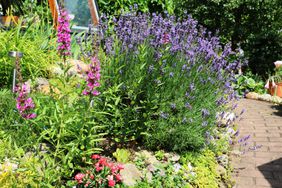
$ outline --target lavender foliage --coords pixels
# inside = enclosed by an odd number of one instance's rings
[[[136,138],[146,140],[148,146],[154,148],[162,147],[171,150],[180,151],[202,148],[206,142],[206,132],[212,132],[219,117],[216,112],[232,111],[234,106],[227,109],[226,104],[237,100],[237,95],[231,85],[236,81],[235,74],[237,70],[241,66],[235,54],[229,45],[224,46],[220,44],[219,38],[213,36],[188,15],[182,20],[178,20],[175,16],[132,12],[101,23],[101,28],[108,28],[103,31],[104,37],[105,64],[102,68],[103,74],[107,75],[109,79],[102,85],[106,89],[115,85],[125,85],[126,89],[120,91],[122,104],[118,107],[121,114],[129,120],[121,122],[126,130]],[[117,128],[112,124],[111,133]],[[134,109],[140,109],[138,114]],[[122,74],[118,74],[119,70],[122,70]]]

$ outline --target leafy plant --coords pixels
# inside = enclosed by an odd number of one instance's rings
[[[234,87],[240,95],[244,95],[246,93],[251,92],[255,92],[261,94],[265,93],[264,84],[264,83],[260,77],[256,75],[254,75],[250,72],[248,72],[242,75],[237,75],[237,81]]]
[[[37,77],[47,77],[49,73],[48,70],[50,65],[55,63],[59,59],[56,53],[55,40],[53,31],[53,27],[48,25],[49,24],[43,21],[38,23],[32,21],[28,23],[24,23],[22,19],[17,26],[6,31],[0,32],[0,41],[1,39],[0,48],[2,49],[0,53],[0,86],[10,87],[12,83],[12,73],[14,66],[14,59],[8,56],[9,51],[19,51],[24,54],[21,60],[21,67],[22,73],[24,80],[31,77],[33,79]]]
[[[113,153],[113,156],[116,158],[117,162],[122,163],[127,163],[129,160],[131,154],[129,150],[125,149],[121,149],[117,148],[116,152]]]
[[[102,68],[103,92],[99,104],[99,108],[108,114],[107,120],[109,140],[125,142],[135,140],[142,143],[145,141],[147,146],[153,149],[164,149],[178,151],[197,150],[205,146],[206,139],[205,134],[216,125],[216,113],[223,110],[225,104],[236,96],[230,84],[235,80],[232,72],[240,66],[229,46],[223,48],[219,47],[218,37],[205,37],[205,29],[197,30],[198,25],[191,17],[179,22],[172,16],[164,17],[157,15],[139,14],[132,12],[131,14],[120,16],[118,20],[110,21],[106,23],[117,23],[105,31],[105,55],[100,51],[100,57]]]

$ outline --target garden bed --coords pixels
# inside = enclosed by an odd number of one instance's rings
[[[21,25],[0,34],[4,40],[5,52],[16,50],[23,51],[24,55],[16,70],[23,75],[17,78],[17,88],[15,94],[8,90],[12,77],[9,73],[13,70],[14,60],[3,57],[0,61],[4,67],[1,79],[4,88],[0,90],[0,158],[2,162],[0,177],[0,184],[9,187],[15,186],[24,187],[131,187],[231,187],[230,173],[231,169],[228,157],[231,143],[238,133],[234,127],[234,123],[239,114],[233,114],[238,97],[232,86],[236,79],[234,73],[240,67],[240,63],[229,45],[221,47],[218,37],[213,37],[193,19],[189,15],[181,21],[169,15],[137,13],[133,11],[118,18],[102,18],[97,32],[90,26],[88,33],[76,35],[76,43],[72,43],[68,13],[61,9],[57,32],[39,22],[31,22],[25,31],[21,33]],[[40,40],[32,41],[35,31]],[[74,56],[79,57],[79,61],[73,60]],[[13,40],[16,35],[18,40]]]

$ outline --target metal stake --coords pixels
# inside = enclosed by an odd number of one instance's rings
[[[10,51],[8,55],[11,57],[14,57],[15,59],[15,63],[13,73],[13,82],[12,91],[15,92],[16,86],[16,82],[17,76],[20,83],[21,81],[22,83],[22,78],[20,68],[20,58],[24,57],[23,56],[23,53],[22,52],[14,51]]]

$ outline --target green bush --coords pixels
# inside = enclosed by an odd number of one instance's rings
[[[127,12],[133,9],[134,8],[142,12],[160,12],[168,11],[171,15],[174,11],[174,4],[173,0],[164,0],[166,1],[158,0],[125,0],[119,1],[109,0],[111,1],[98,0],[99,11],[108,15],[115,16],[117,16],[125,12]]]
[[[197,150],[205,146],[206,138],[206,133],[211,131],[216,124],[216,114],[223,111],[224,104],[235,97],[231,84],[234,80],[233,70],[239,66],[229,47],[221,48],[216,37],[205,37],[205,31],[196,29],[198,25],[194,19],[188,18],[182,22],[177,22],[173,16],[163,17],[159,15],[137,14],[133,13],[122,16],[117,20],[110,22],[117,24],[104,33],[109,36],[104,39],[106,55],[100,50],[100,59],[102,63],[102,93],[98,101],[100,109],[108,114],[105,122],[109,136],[109,140],[122,143],[132,141],[140,142],[153,149],[163,149],[178,151]]]
[[[272,63],[282,57],[281,49],[282,41],[281,31],[282,19],[282,3],[278,0],[266,0],[262,1],[248,0],[213,0],[207,1],[185,0],[174,1],[175,5],[175,14],[178,16],[182,16],[187,12],[193,16],[199,23],[205,26],[209,30],[214,33],[218,32],[223,42],[227,42],[231,41],[233,49],[236,49],[240,43],[242,48],[245,52],[245,56],[249,58],[249,66],[253,72],[264,76],[274,68]]]
[[[235,85],[234,86],[235,90],[241,95],[243,95],[249,92],[255,92],[261,94],[265,93],[266,91],[264,87],[265,83],[262,80],[258,75],[255,75],[250,72],[247,72],[243,75],[237,75],[237,81]]]
[[[22,74],[25,81],[29,78],[44,77],[48,77],[48,69],[50,65],[55,63],[58,59],[56,49],[56,38],[54,38],[53,28],[47,24],[41,22],[37,23],[29,23],[25,24],[21,21],[18,26],[0,32],[0,49],[1,47],[0,56],[0,87],[6,86],[11,86],[12,82],[13,71],[14,65],[14,59],[8,56],[9,51],[21,51],[24,55],[21,61],[21,66]]]

